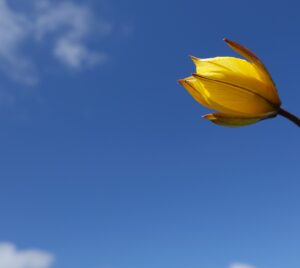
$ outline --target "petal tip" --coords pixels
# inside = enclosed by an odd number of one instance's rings
[[[226,38],[223,38],[223,41],[229,46],[233,49],[242,49],[242,50],[246,49],[245,47],[236,42]]]
[[[178,83],[182,85],[186,82],[185,81],[184,79],[180,79],[176,81],[178,82]]]
[[[192,55],[189,55],[189,57],[193,60],[198,60],[200,59]]]
[[[201,116],[203,117],[202,118],[209,120],[215,120],[216,119],[214,115],[212,114],[206,114]]]
[[[234,42],[229,39],[225,37],[224,39],[223,37],[223,41],[227,43],[232,43]]]
[[[194,56],[190,55],[189,56],[194,63],[194,64],[198,64],[196,63],[200,61],[200,59]]]

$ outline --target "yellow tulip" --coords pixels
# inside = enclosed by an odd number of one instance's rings
[[[223,40],[234,50],[247,60],[233,57],[219,57],[203,59],[192,57],[196,67],[196,72],[191,76],[179,81],[194,98],[197,101],[204,106],[218,112],[202,116],[209,120],[216,124],[227,126],[242,126],[252,124],[262,120],[275,117],[279,114],[286,117],[295,123],[300,127],[300,119],[289,113],[281,108],[281,102],[275,85],[269,73],[260,59],[252,52],[238,43],[225,39]]]

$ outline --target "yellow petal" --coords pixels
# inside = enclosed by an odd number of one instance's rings
[[[204,76],[215,76],[225,78],[228,76],[232,78],[236,78],[239,80],[242,78],[249,78],[257,80],[260,82],[261,79],[259,74],[252,64],[245,60],[239,58],[231,57],[218,57],[202,59],[195,57],[191,57],[196,66],[196,73],[200,74]]]
[[[202,116],[204,118],[209,120],[215,124],[224,126],[235,127],[244,126],[248,125],[253,124],[264,119],[272,117],[273,116],[257,117],[237,117],[229,115],[219,113],[215,113],[213,114],[209,114]]]
[[[265,99],[255,93],[252,92],[245,88],[221,81],[214,79],[207,78],[197,74],[192,75],[196,78],[196,82],[193,83],[194,86],[205,100],[209,108],[219,111],[223,113],[232,114],[238,114],[246,116],[261,116],[270,113],[277,112],[277,109],[270,103]]]
[[[179,79],[179,83],[184,86],[186,90],[190,93],[195,100],[204,106],[211,109],[217,110],[228,113],[235,113],[235,111],[230,108],[226,108],[222,103],[213,103],[207,96],[207,94],[204,94],[204,89],[202,84],[200,80],[193,76],[180,80]]]
[[[196,72],[200,75],[206,77],[223,81],[232,84],[245,88],[269,100],[273,98],[270,94],[269,86],[264,83],[261,79],[260,75],[251,63],[245,60],[237,58],[229,57],[218,57],[205,59],[201,59],[192,57],[192,59],[196,66]]]
[[[241,45],[233,41],[227,39],[223,39],[231,48],[251,62],[256,69],[258,71],[262,81],[264,81],[267,86],[269,98],[270,101],[276,105],[280,107],[281,103],[276,87],[276,86],[271,76],[262,61],[252,52],[248,49]]]
[[[206,107],[210,107],[209,106],[206,101],[203,97],[200,92],[197,88],[196,84],[198,83],[196,78],[192,76],[178,81],[192,96],[193,98],[201,104]]]

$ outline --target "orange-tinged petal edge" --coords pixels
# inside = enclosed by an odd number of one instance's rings
[[[258,56],[257,56],[251,51],[247,48],[240,44],[234,41],[224,38],[223,40],[235,51],[254,64],[254,65],[260,73],[262,77],[270,87],[269,88],[270,92],[272,95],[272,99],[269,100],[274,104],[279,107],[281,104],[281,102],[277,91],[276,86],[270,74],[265,66]]]
[[[213,113],[211,114],[207,114],[203,116],[202,117],[208,120],[209,120],[215,124],[223,126],[231,127],[235,127],[244,126],[256,123],[262,120],[276,116],[276,114],[270,114],[263,117],[238,117],[230,115],[228,115],[220,113]]]

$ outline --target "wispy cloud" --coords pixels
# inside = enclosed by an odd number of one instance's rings
[[[237,263],[232,263],[230,266],[230,268],[257,268],[254,266],[248,264],[242,263],[235,262]]]
[[[0,0],[0,67],[7,75],[16,80],[29,84],[35,83],[36,79],[32,62],[27,58],[21,54],[20,48],[20,44],[24,41],[31,31],[30,22],[24,15],[16,12],[9,8],[5,0]]]
[[[48,34],[57,33],[56,38],[54,38],[53,55],[59,59],[63,63],[73,68],[78,68],[87,65],[94,65],[98,63],[103,63],[106,59],[106,53],[93,51],[85,45],[85,40],[92,32],[93,26],[97,25],[97,32],[105,33],[105,34],[109,33],[111,29],[111,25],[107,23],[97,21],[92,12],[89,8],[70,2],[63,2],[56,4],[52,4],[48,1],[44,1],[43,5],[39,4],[37,15],[37,19],[34,26],[34,28],[38,41]],[[60,31],[66,29],[62,32]]]
[[[17,250],[14,244],[8,243],[0,243],[0,267],[3,268],[50,268],[54,260],[54,256],[48,252],[35,249]]]
[[[50,55],[54,56],[59,62],[72,69],[81,69],[85,67],[103,63],[107,60],[108,56],[105,52],[99,50],[95,51],[88,46],[88,40],[93,36],[101,34],[109,34],[112,28],[111,24],[102,20],[94,14],[91,8],[85,5],[66,0],[62,1],[36,0],[30,0],[34,7],[31,12],[25,12],[17,11],[10,7],[7,0],[0,0],[0,69],[10,77],[17,81],[27,84],[35,84],[38,80],[38,73],[34,58],[25,55],[23,48],[23,44],[32,42],[37,47],[47,44],[47,48]]]

